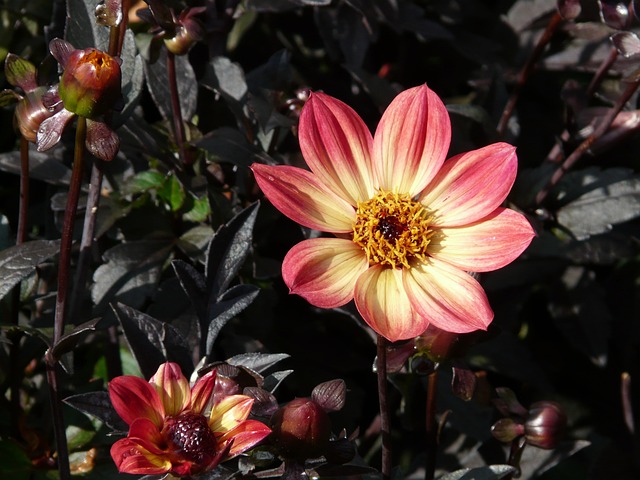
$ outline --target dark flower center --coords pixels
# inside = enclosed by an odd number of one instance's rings
[[[188,412],[175,417],[166,418],[165,429],[168,438],[180,450],[180,454],[187,459],[202,466],[205,466],[214,459],[217,453],[217,445],[215,436],[208,423],[207,419],[203,415]]]

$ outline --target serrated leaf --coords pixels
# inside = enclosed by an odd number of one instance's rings
[[[207,306],[206,282],[204,276],[190,264],[181,260],[173,260],[172,265],[183,289],[189,298],[196,311],[200,324],[206,324]]]
[[[167,361],[172,361],[178,363],[185,374],[193,370],[193,364],[188,343],[177,329],[170,324],[158,320],[135,309],[119,303],[112,307],[121,325],[126,339],[134,356],[138,362],[141,372],[145,378],[151,378],[155,373],[159,365]]]
[[[589,182],[584,187],[585,193],[581,195],[558,210],[557,215],[558,222],[568,229],[580,241],[593,235],[603,233],[610,230],[615,225],[636,218],[640,216],[640,176],[636,175],[617,180],[617,177],[605,176],[606,171],[596,176],[595,180]]]
[[[250,353],[243,353],[227,359],[227,363],[236,366],[243,366],[259,373],[264,371],[279,362],[289,357],[289,355],[284,353],[278,354]]]
[[[475,468],[466,468],[443,475],[437,480],[498,480],[518,471],[515,467],[508,465],[492,465],[488,466]]]
[[[167,56],[166,49],[161,49],[158,60],[151,64],[146,61],[144,69],[148,87],[155,104],[165,120],[172,120],[171,92],[169,86],[169,80],[167,72]],[[193,116],[196,110],[197,96],[198,89],[194,71],[188,60],[188,56],[175,56],[175,69],[177,78],[178,92],[182,117],[185,121],[189,121]]]
[[[107,51],[109,38],[109,29],[99,25],[96,21],[95,10],[100,0],[68,0],[67,5],[67,22],[65,30],[65,38],[69,42],[76,48],[80,49],[91,48],[96,48],[103,51]]]
[[[283,380],[295,371],[293,370],[285,370],[281,371],[275,372],[265,377],[263,381],[263,388],[270,392],[274,392]]]
[[[226,162],[243,167],[248,167],[257,159],[260,154],[259,150],[248,142],[245,136],[239,130],[228,127],[223,127],[214,130],[195,142],[194,144],[210,153],[218,162]]]
[[[206,266],[206,274],[210,297],[209,304],[215,304],[219,295],[224,291],[240,269],[248,254],[252,244],[253,234],[253,228],[257,215],[259,202],[256,202],[239,213],[225,225],[219,228],[212,240],[208,250]]]
[[[94,273],[94,283],[91,293],[97,311],[102,311],[110,302],[119,301],[135,307],[142,305],[154,291],[160,275],[162,267],[171,251],[172,245],[171,239],[148,239],[116,245],[104,253],[105,263],[99,266]]]
[[[54,358],[59,358],[64,354],[71,351],[89,334],[99,330],[108,328],[110,324],[101,318],[97,318],[76,326],[72,329],[64,334],[54,346],[52,347],[51,352]]]
[[[71,178],[71,170],[50,152],[44,153],[37,152],[33,148],[29,153],[29,175],[31,179],[39,180],[53,185],[62,186],[68,186]],[[0,154],[0,170],[20,175],[20,151],[13,151]]]
[[[59,240],[34,240],[23,244],[10,247],[0,252],[0,300],[17,284],[32,273],[38,265],[52,257],[59,251]]]
[[[113,407],[109,395],[107,391],[101,391],[78,394],[65,398],[64,402],[79,411],[97,418],[107,425],[110,428],[116,431],[128,431],[128,425],[122,420]]]
[[[206,343],[206,352],[208,356],[212,352],[215,341],[219,333],[226,323],[245,309],[250,305],[260,292],[260,289],[254,285],[237,285],[224,292],[224,293],[209,310]]]

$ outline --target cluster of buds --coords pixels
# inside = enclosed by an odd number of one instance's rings
[[[492,426],[491,430],[493,437],[502,442],[511,442],[522,437],[526,444],[545,449],[554,449],[563,437],[567,424],[567,418],[562,408],[558,403],[551,401],[541,401],[533,403],[528,410],[520,404],[511,390],[501,387],[498,391],[499,399],[495,401],[496,407],[506,417],[499,420]]]

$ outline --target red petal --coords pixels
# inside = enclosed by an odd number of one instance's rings
[[[116,411],[125,422],[130,425],[138,418],[146,418],[153,422],[156,426],[161,427],[163,423],[164,415],[164,407],[154,387],[144,380],[138,377],[132,376],[120,376],[112,380],[109,384],[109,393],[111,401]]]

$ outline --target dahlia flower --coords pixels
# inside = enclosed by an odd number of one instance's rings
[[[391,341],[413,338],[424,332],[429,324],[450,332],[463,333],[487,328],[494,316],[483,288],[470,272],[485,272],[500,268],[516,259],[531,242],[534,232],[526,218],[516,211],[501,207],[515,180],[517,165],[515,147],[505,143],[497,143],[445,160],[451,139],[450,119],[443,103],[425,84],[400,93],[386,109],[373,137],[360,117],[349,106],[326,94],[314,92],[303,108],[299,124],[300,147],[310,171],[290,166],[251,165],[257,182],[269,201],[285,215],[300,224],[336,236],[307,239],[294,246],[285,257],[282,268],[283,278],[292,293],[300,295],[315,306],[329,308],[342,306],[353,299],[363,319],[375,332]]]
[[[212,371],[203,376],[191,387],[177,364],[168,362],[160,366],[149,382],[134,376],[120,376],[109,382],[109,394],[115,410],[130,427],[127,437],[116,441],[111,449],[111,455],[120,472],[145,475],[170,473],[176,476],[191,476],[211,470],[221,462],[236,456],[253,447],[272,431],[261,422],[248,419],[253,402],[253,398],[243,395],[215,395],[216,373]]]

